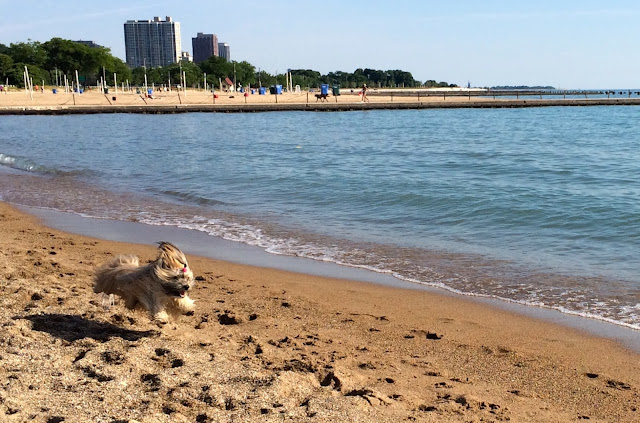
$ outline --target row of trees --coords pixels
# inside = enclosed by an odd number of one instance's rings
[[[8,47],[0,43],[0,81],[3,83],[7,81],[12,85],[23,86],[23,72],[26,64],[35,85],[43,81],[47,84],[56,84],[56,78],[62,81],[65,74],[70,81],[77,70],[83,81],[95,81],[99,75],[106,74],[113,84],[113,73],[118,73],[120,79],[131,79],[131,71],[121,59],[112,56],[109,49],[102,47],[93,48],[83,44],[59,38],[54,38],[43,43],[33,41],[13,43]]]
[[[352,88],[361,87],[364,83],[371,87],[421,87],[425,86],[430,87],[443,87],[456,86],[445,82],[438,82],[431,80],[424,83],[414,79],[410,72],[399,70],[387,70],[387,71],[365,68],[366,69],[359,68],[352,73],[340,71],[332,72],[322,76],[319,72],[311,70],[292,70],[293,84],[303,87],[316,87],[323,83],[327,83],[331,85],[339,85],[344,88]]]
[[[219,80],[228,78],[246,87],[269,86],[279,84],[286,85],[286,74],[273,74],[258,70],[251,64],[245,61],[239,62],[228,62],[223,58],[213,56],[199,64],[187,63],[173,64],[164,67],[148,69],[138,68],[133,70],[132,82],[139,85],[144,83],[144,76],[146,72],[148,84],[167,84],[169,79],[173,84],[179,81],[182,71],[185,75],[187,85],[203,87],[205,73],[208,84],[216,86]],[[400,70],[391,70],[385,71],[370,69],[358,69],[352,73],[336,71],[323,76],[320,72],[308,69],[291,70],[293,84],[304,88],[311,87],[318,87],[322,84],[339,85],[344,88],[356,88],[366,84],[371,87],[450,87],[456,85],[430,80],[423,84],[419,81],[414,79],[411,73]]]
[[[137,68],[132,70],[120,59],[113,56],[108,48],[100,47],[92,47],[72,41],[59,38],[54,38],[44,43],[33,41],[13,43],[8,46],[0,44],[0,85],[8,80],[9,85],[23,86],[23,73],[25,64],[35,84],[41,83],[54,84],[63,80],[63,74],[71,81],[77,69],[82,84],[91,85],[103,77],[108,85],[113,85],[115,72],[119,83],[127,81],[132,85],[143,85],[146,79],[148,84],[164,85],[169,83],[178,84],[182,74],[186,79],[186,86],[203,87],[205,74],[209,85],[217,86],[219,80],[228,78],[246,87],[268,86],[278,84],[286,84],[286,77],[284,73],[274,75],[257,69],[253,65],[245,61],[239,62],[228,62],[223,58],[214,56],[199,64],[184,62],[157,68]],[[311,87],[318,87],[322,84],[339,85],[344,88],[355,88],[366,84],[372,87],[447,87],[456,85],[430,80],[423,84],[414,78],[410,72],[399,70],[380,70],[368,69],[358,69],[352,73],[337,71],[325,75],[313,70],[291,70],[293,85],[299,85],[304,88]]]

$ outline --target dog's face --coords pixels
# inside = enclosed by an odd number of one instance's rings
[[[180,249],[167,242],[161,242],[159,246],[160,253],[156,262],[156,273],[162,281],[163,289],[166,295],[176,297],[185,297],[189,289],[191,289],[194,283],[194,275],[188,264],[187,259]]]

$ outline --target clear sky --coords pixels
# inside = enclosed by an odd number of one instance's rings
[[[399,69],[411,72],[415,78],[424,81],[430,79],[466,85],[469,80],[473,86],[514,85],[550,85],[560,88],[640,88],[640,0],[448,0],[335,0],[315,1],[271,0],[234,2],[213,0],[196,1],[156,0],[112,0],[103,2],[70,0],[0,0],[0,44],[31,40],[44,42],[53,37],[92,40],[111,49],[113,54],[124,59],[124,38],[123,25],[126,20],[171,16],[180,23],[183,50],[191,52],[191,38],[200,32],[217,34],[219,41],[230,44],[232,60],[245,60],[269,72],[282,72],[289,68],[313,69],[325,73],[338,70],[353,72],[356,68]]]

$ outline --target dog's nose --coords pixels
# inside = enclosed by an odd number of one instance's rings
[[[190,286],[189,288],[189,285],[184,285],[182,286],[183,290],[187,291],[188,289],[189,291]]]

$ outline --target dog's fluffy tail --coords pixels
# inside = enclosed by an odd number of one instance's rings
[[[113,294],[117,293],[119,284],[117,282],[119,277],[127,270],[134,269],[139,267],[139,260],[137,256],[129,255],[120,255],[115,258],[98,269],[94,277],[94,292],[97,293]]]

